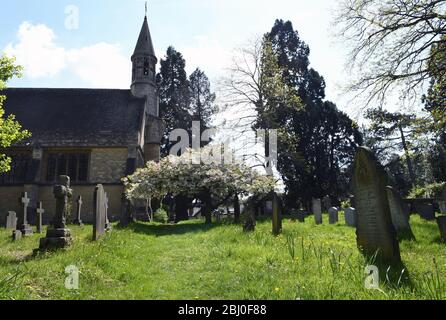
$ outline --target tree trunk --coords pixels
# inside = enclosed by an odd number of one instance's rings
[[[400,131],[403,148],[405,152],[407,165],[408,167],[411,183],[412,187],[414,187],[416,183],[416,179],[413,166],[412,160],[410,156],[409,150],[404,133],[401,125],[399,125],[399,129]]]
[[[240,204],[238,194],[236,194],[234,198],[234,221],[236,224],[240,223]]]

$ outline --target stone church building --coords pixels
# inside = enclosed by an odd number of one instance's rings
[[[158,161],[160,157],[160,143],[164,127],[163,122],[159,117],[157,89],[155,82],[157,58],[156,58],[146,16],[132,58],[132,82],[129,90],[105,89],[59,89],[37,88],[12,88],[2,91],[7,97],[4,107],[7,114],[14,114],[23,127],[33,133],[31,138],[2,152],[12,157],[12,170],[8,173],[0,175],[0,222],[4,223],[8,211],[20,211],[21,205],[18,200],[25,191],[31,200],[28,212],[32,221],[38,201],[42,201],[45,211],[46,222],[50,220],[55,211],[55,199],[53,195],[53,187],[59,175],[67,175],[71,177],[71,184],[74,191],[72,202],[74,210],[77,197],[81,195],[83,199],[82,219],[87,222],[92,222],[94,189],[97,184],[103,184],[109,198],[109,216],[116,218],[121,214],[123,187],[121,179],[130,174],[150,160]]]

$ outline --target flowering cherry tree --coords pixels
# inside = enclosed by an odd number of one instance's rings
[[[207,222],[211,223],[211,212],[219,206],[238,195],[244,196],[253,195],[259,197],[265,196],[274,190],[275,184],[275,177],[262,175],[244,164],[237,162],[226,163],[220,162],[216,164],[215,162],[191,161],[196,157],[201,155],[203,150],[197,151],[189,150],[181,156],[169,156],[158,162],[148,162],[145,167],[137,170],[134,174],[123,179],[127,198],[132,200],[156,198],[160,199],[170,192],[174,195],[184,195],[200,199],[202,203]]]

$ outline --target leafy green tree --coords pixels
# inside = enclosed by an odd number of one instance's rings
[[[160,72],[157,76],[157,82],[159,91],[160,107],[160,117],[166,122],[166,127],[161,146],[161,154],[163,157],[168,155],[172,144],[169,140],[170,133],[175,129],[184,129],[190,131],[191,121],[191,115],[189,111],[190,102],[189,83],[185,69],[186,62],[181,53],[177,51],[172,47],[168,47],[165,58],[161,60]]]
[[[16,143],[31,136],[31,134],[26,130],[22,130],[22,126],[16,120],[14,115],[5,116],[5,111],[3,108],[3,104],[7,97],[4,95],[0,95],[0,148],[7,148]],[[20,77],[21,75],[22,67],[15,65],[15,59],[2,56],[0,59],[0,91],[6,88],[7,81],[14,77]],[[11,158],[6,155],[7,154],[0,153],[0,173],[8,172],[10,170]]]
[[[416,183],[416,179],[414,167],[411,154],[413,144],[410,142],[415,140],[416,129],[414,127],[416,123],[417,119],[414,114],[392,113],[382,109],[381,108],[368,110],[365,117],[371,121],[370,129],[377,140],[383,142],[390,142],[391,148],[398,150],[404,150],[406,162],[412,186],[413,187]]]
[[[312,197],[321,197],[328,194],[337,199],[347,193],[348,185],[345,173],[353,162],[356,147],[362,144],[362,136],[356,123],[349,118],[345,113],[339,111],[334,103],[325,100],[325,82],[318,72],[309,67],[310,63],[309,59],[310,49],[300,38],[298,32],[294,30],[291,22],[277,19],[271,31],[265,37],[271,42],[273,51],[277,58],[278,66],[282,71],[282,76],[287,87],[295,91],[302,102],[304,106],[289,112],[277,113],[275,123],[287,131],[288,139],[280,140],[279,148],[278,169],[282,176],[287,190],[289,205],[296,205],[298,198],[304,203],[308,203]],[[278,103],[278,110],[287,109]]]

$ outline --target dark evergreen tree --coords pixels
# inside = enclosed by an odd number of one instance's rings
[[[191,122],[192,118],[189,109],[190,105],[189,88],[189,83],[185,69],[186,62],[181,53],[177,51],[172,47],[168,47],[165,58],[160,61],[161,66],[159,74],[157,76],[157,82],[159,91],[160,107],[160,117],[166,122],[166,127],[161,147],[161,156],[168,156],[171,146],[177,142],[170,143],[169,139],[169,134],[175,129],[184,129],[190,131]]]
[[[215,94],[211,91],[211,87],[210,82],[208,78],[204,72],[197,68],[189,77],[189,88],[190,106],[190,110],[192,117],[192,121],[200,121],[200,131],[202,134],[205,130],[210,128],[211,124],[212,116],[218,111],[214,103],[216,98]],[[202,142],[201,147],[207,144]]]

